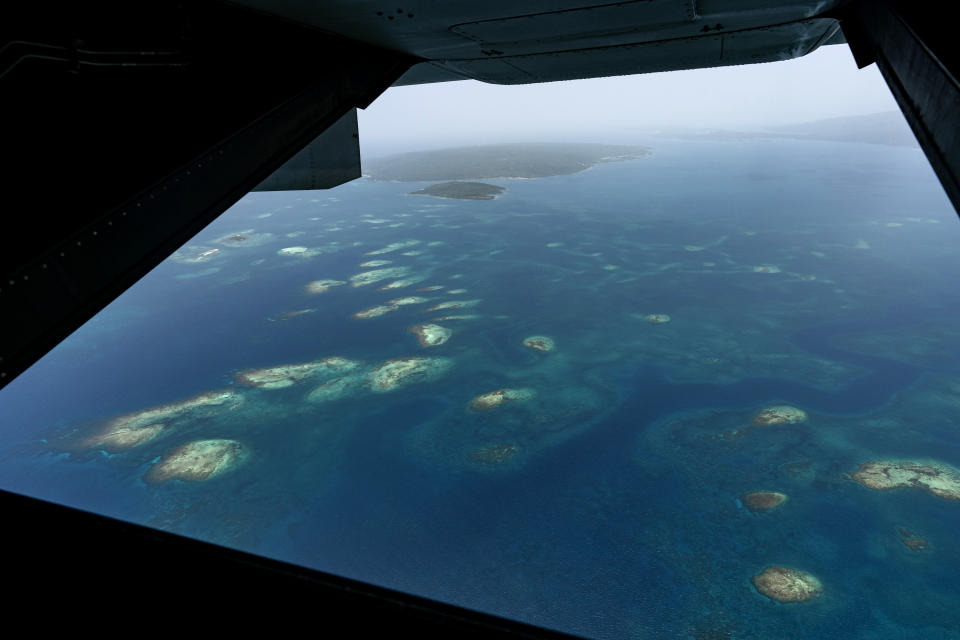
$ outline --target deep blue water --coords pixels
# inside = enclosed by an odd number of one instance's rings
[[[189,244],[219,253],[202,264],[168,260],[0,394],[0,487],[474,608],[593,637],[864,638],[954,638],[960,623],[960,504],[917,490],[869,491],[846,476],[867,460],[930,459],[960,468],[960,441],[954,428],[960,404],[960,334],[951,329],[959,305],[954,284],[960,228],[920,150],[827,142],[653,142],[654,155],[556,178],[498,181],[508,192],[494,201],[455,201],[404,195],[424,185],[359,181],[331,191],[249,195]],[[157,440],[117,453],[78,445],[114,417],[228,387],[244,395],[237,410],[185,415]],[[352,395],[320,405],[305,398],[322,377],[275,390],[244,387],[233,380],[240,370],[304,362],[337,354],[361,363]],[[246,463],[206,482],[147,482],[144,473],[176,445],[209,437],[236,439],[252,453]],[[771,563],[801,568],[820,578],[824,593],[811,603],[777,604],[755,591],[749,578]],[[388,393],[371,393],[361,376],[381,362],[406,355],[449,358],[449,371]],[[392,291],[342,285],[311,297],[302,288],[317,278],[346,281],[371,259],[389,259],[421,281]],[[719,437],[749,424],[753,412],[770,405],[792,405],[808,412],[807,422]],[[471,319],[441,321],[454,335],[440,347],[421,348],[406,328],[448,314],[477,314]],[[465,409],[472,397],[500,388],[531,389],[534,398],[480,414]],[[769,513],[750,513],[739,502],[744,491],[782,490],[790,500]],[[355,312],[408,294],[431,298],[377,318],[353,320]],[[238,232],[273,234],[257,246],[228,246],[217,240]],[[544,355],[521,345],[530,334],[551,336],[558,348]],[[509,458],[478,463],[477,452],[493,444],[515,447]],[[930,548],[912,552],[902,543],[898,526],[921,533]],[[426,307],[447,300],[480,300],[471,308],[424,313]],[[291,245],[324,250],[307,259],[277,254]],[[419,243],[383,255],[365,255],[403,239]],[[650,324],[647,314],[670,314],[670,323]],[[304,308],[313,312],[281,320],[276,316]]]

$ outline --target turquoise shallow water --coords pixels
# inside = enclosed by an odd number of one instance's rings
[[[494,181],[508,191],[495,201],[456,201],[404,195],[425,185],[358,181],[329,192],[250,195],[0,394],[0,487],[533,623],[601,638],[952,638],[960,624],[960,504],[915,488],[872,492],[847,475],[869,460],[933,460],[960,468],[960,366],[955,283],[960,228],[919,149],[799,141],[699,143],[656,140],[652,156],[556,178]],[[113,418],[227,387],[244,397],[237,407],[183,414],[155,440],[110,454],[90,441]],[[148,482],[144,476],[163,456],[183,443],[212,438],[234,439],[250,454],[243,464],[206,482]],[[342,381],[345,395],[320,403],[306,400],[312,390],[335,377],[323,373],[278,390],[237,385],[237,372],[340,355],[358,364]],[[770,564],[810,571],[824,584],[819,599],[779,605],[757,592],[749,579]],[[447,369],[388,392],[371,391],[365,375],[387,359],[441,357]],[[368,260],[388,260],[408,273],[365,286],[341,285],[307,296],[303,286],[320,278],[348,282]],[[809,418],[801,424],[745,429],[756,411],[775,404],[799,407]],[[450,314],[473,317],[435,321],[453,332],[446,344],[423,348],[407,328]],[[468,411],[471,398],[498,389],[522,389],[531,397],[484,412]],[[770,512],[752,513],[739,500],[745,492],[764,489],[786,493],[788,501]],[[429,298],[365,320],[352,314],[402,296]],[[522,345],[533,334],[551,337],[557,349],[545,354]],[[447,301],[478,301],[471,307],[426,312]],[[317,250],[310,258],[277,253],[295,245]],[[405,277],[418,281],[386,292],[378,287]],[[904,544],[918,536],[927,542],[920,551]],[[366,255],[405,240],[409,247]],[[669,323],[648,322],[651,314],[669,315]]]

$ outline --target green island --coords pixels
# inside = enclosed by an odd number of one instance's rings
[[[599,163],[631,160],[650,153],[650,149],[644,146],[579,143],[518,143],[454,148],[406,153],[364,160],[365,175],[374,180],[407,182],[426,181],[457,181],[473,179],[512,178],[537,178],[571,174],[585,170]]]
[[[481,200],[491,200],[506,190],[502,187],[485,183],[453,181],[431,185],[410,193],[414,195],[424,195],[447,198]]]

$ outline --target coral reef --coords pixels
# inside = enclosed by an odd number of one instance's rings
[[[553,351],[555,348],[555,343],[553,339],[549,337],[536,335],[528,337],[523,340],[523,345],[529,348],[540,351],[547,352]]]
[[[488,465],[499,465],[504,463],[511,459],[519,452],[519,446],[507,443],[502,443],[479,447],[469,452],[468,456],[468,460],[472,462]]]
[[[901,461],[875,461],[862,464],[851,476],[853,480],[870,489],[884,491],[899,488],[916,488],[923,489],[936,496],[950,500],[960,500],[960,470],[943,463],[929,461],[925,462]]]
[[[169,257],[170,260],[186,264],[196,264],[205,262],[221,256],[225,253],[220,249],[201,246],[188,245],[180,249]]]
[[[394,242],[381,249],[368,252],[364,254],[369,256],[386,254],[403,248],[414,246],[421,242],[418,240],[408,240],[406,241]]]
[[[419,296],[407,296],[390,300],[387,304],[400,306],[416,304],[420,304],[428,302],[430,298]]]
[[[922,538],[921,535],[905,527],[897,527],[897,532],[899,535],[904,546],[911,551],[918,552],[929,550],[929,544],[926,539]]]
[[[396,305],[392,304],[387,304],[383,305],[379,305],[362,310],[353,314],[352,317],[355,319],[368,319],[378,317],[397,310],[400,308]]]
[[[349,278],[352,287],[359,287],[364,286],[387,279],[402,277],[409,273],[410,268],[405,266],[390,267],[361,272],[354,275]]]
[[[108,429],[87,441],[89,446],[97,447],[112,452],[117,452],[129,449],[146,443],[154,439],[164,431],[166,426],[160,423],[142,425],[112,424]]]
[[[307,294],[318,294],[326,292],[332,287],[344,285],[347,282],[328,279],[322,279],[313,281],[305,285],[304,289]]]
[[[268,368],[244,370],[235,374],[234,379],[237,384],[265,389],[279,389],[289,387],[308,378],[327,373],[341,373],[353,370],[360,366],[356,362],[342,357],[334,356],[311,362],[276,366]]]
[[[377,289],[380,291],[386,291],[403,288],[416,284],[425,279],[424,277],[418,276],[402,279],[393,281]]]
[[[119,452],[145,444],[153,440],[166,430],[170,422],[191,414],[232,409],[243,400],[242,395],[231,390],[202,393],[182,401],[169,403],[119,416],[110,420],[94,434],[86,438],[82,443],[82,447],[99,448],[113,452]]]
[[[442,302],[427,309],[423,312],[430,312],[451,309],[469,308],[478,304],[481,300],[475,300],[449,301]]]
[[[446,358],[407,357],[388,360],[375,368],[367,375],[367,381],[371,389],[378,392],[392,391],[410,383],[426,381],[437,377],[445,372],[451,366],[452,362]]]
[[[273,234],[264,232],[256,232],[252,229],[248,229],[243,231],[227,234],[216,239],[214,242],[227,246],[238,247],[249,247],[258,246],[273,240]]]
[[[777,507],[784,503],[787,499],[787,495],[779,492],[771,491],[758,491],[744,494],[741,499],[744,506],[750,510],[756,512],[766,511]]]
[[[468,405],[468,409],[472,411],[487,411],[501,406],[510,402],[528,400],[534,396],[534,391],[527,389],[499,389],[475,397]]]
[[[227,439],[212,439],[189,442],[170,451],[151,467],[144,479],[152,483],[161,483],[171,479],[195,482],[210,480],[233,469],[247,458],[248,452],[240,442]]]
[[[280,321],[288,319],[315,312],[316,309],[309,308],[311,309],[304,309],[286,312],[278,315],[269,317],[268,320],[272,322]]]
[[[350,375],[336,378],[328,381],[314,388],[306,397],[307,401],[313,403],[321,403],[339,400],[354,394],[361,390],[364,379],[362,375]]]
[[[277,253],[282,256],[287,257],[309,258],[324,253],[324,250],[319,248],[311,248],[300,246],[296,246],[292,247],[281,248]]]
[[[442,326],[434,324],[420,324],[408,328],[409,332],[417,336],[420,347],[430,347],[442,345],[449,339],[452,334],[452,330]]]
[[[790,406],[782,405],[769,407],[762,409],[755,414],[752,419],[752,425],[756,427],[789,424],[797,424],[807,421],[807,415],[803,410]]]
[[[758,592],[777,602],[784,603],[792,603],[805,602],[819,597],[822,592],[822,586],[819,580],[811,574],[800,570],[782,566],[768,566],[760,574],[752,576],[751,580]]]

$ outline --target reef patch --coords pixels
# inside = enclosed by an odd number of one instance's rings
[[[770,510],[780,506],[788,499],[787,495],[783,493],[774,491],[758,491],[746,493],[741,497],[741,501],[746,508],[754,512],[761,512]]]
[[[801,423],[807,421],[807,414],[802,410],[795,407],[785,405],[769,407],[762,409],[755,414],[752,419],[752,426],[757,427]]]
[[[505,404],[512,402],[529,400],[535,395],[533,391],[528,389],[500,389],[476,396],[468,405],[468,409],[472,411],[488,411],[502,406]]]
[[[306,294],[313,295],[323,293],[336,286],[340,286],[347,283],[344,281],[325,279],[317,280],[308,283],[304,288]]]
[[[555,342],[551,337],[537,335],[528,337],[523,340],[523,345],[532,349],[544,352],[549,352],[555,350]]]
[[[391,267],[371,270],[362,272],[354,275],[349,278],[352,287],[359,287],[364,286],[384,280],[394,278],[405,276],[409,273],[410,268],[405,266]]]
[[[502,465],[515,457],[519,451],[518,445],[507,443],[500,443],[478,447],[472,450],[468,453],[467,457],[470,462],[485,465]]]
[[[398,305],[390,304],[383,305],[379,305],[357,312],[351,316],[355,319],[368,319],[381,316],[399,309]]]
[[[236,467],[248,457],[248,450],[238,441],[226,439],[212,439],[189,442],[171,450],[152,466],[145,476],[145,480],[151,483],[161,483],[171,479],[193,482],[206,481],[222,475]]]
[[[447,342],[452,334],[452,330],[448,328],[435,324],[426,323],[409,327],[408,331],[416,336],[421,347],[430,347],[442,345]]]
[[[173,402],[119,416],[108,421],[104,427],[85,439],[81,445],[85,448],[99,448],[111,452],[119,452],[143,445],[155,439],[168,429],[170,423],[185,416],[231,409],[243,401],[243,395],[231,390],[202,393],[182,401]]]
[[[938,497],[955,501],[960,500],[960,470],[943,463],[930,461],[926,462],[910,461],[875,461],[862,464],[850,477],[858,483],[870,489],[884,491],[900,488],[913,488],[922,489]]]
[[[453,362],[446,358],[405,357],[387,361],[374,368],[367,376],[367,382],[372,390],[378,392],[386,392],[395,390],[412,383],[428,381],[437,378],[448,370]]]
[[[779,603],[793,603],[806,602],[820,597],[822,593],[822,585],[818,578],[807,572],[783,566],[768,566],[759,574],[752,576],[751,581],[759,593]]]
[[[338,356],[335,356],[305,363],[282,365],[266,368],[240,371],[234,375],[234,380],[238,385],[251,386],[266,389],[277,389],[286,388],[312,377],[326,373],[342,373],[356,369],[359,365],[354,361]]]

